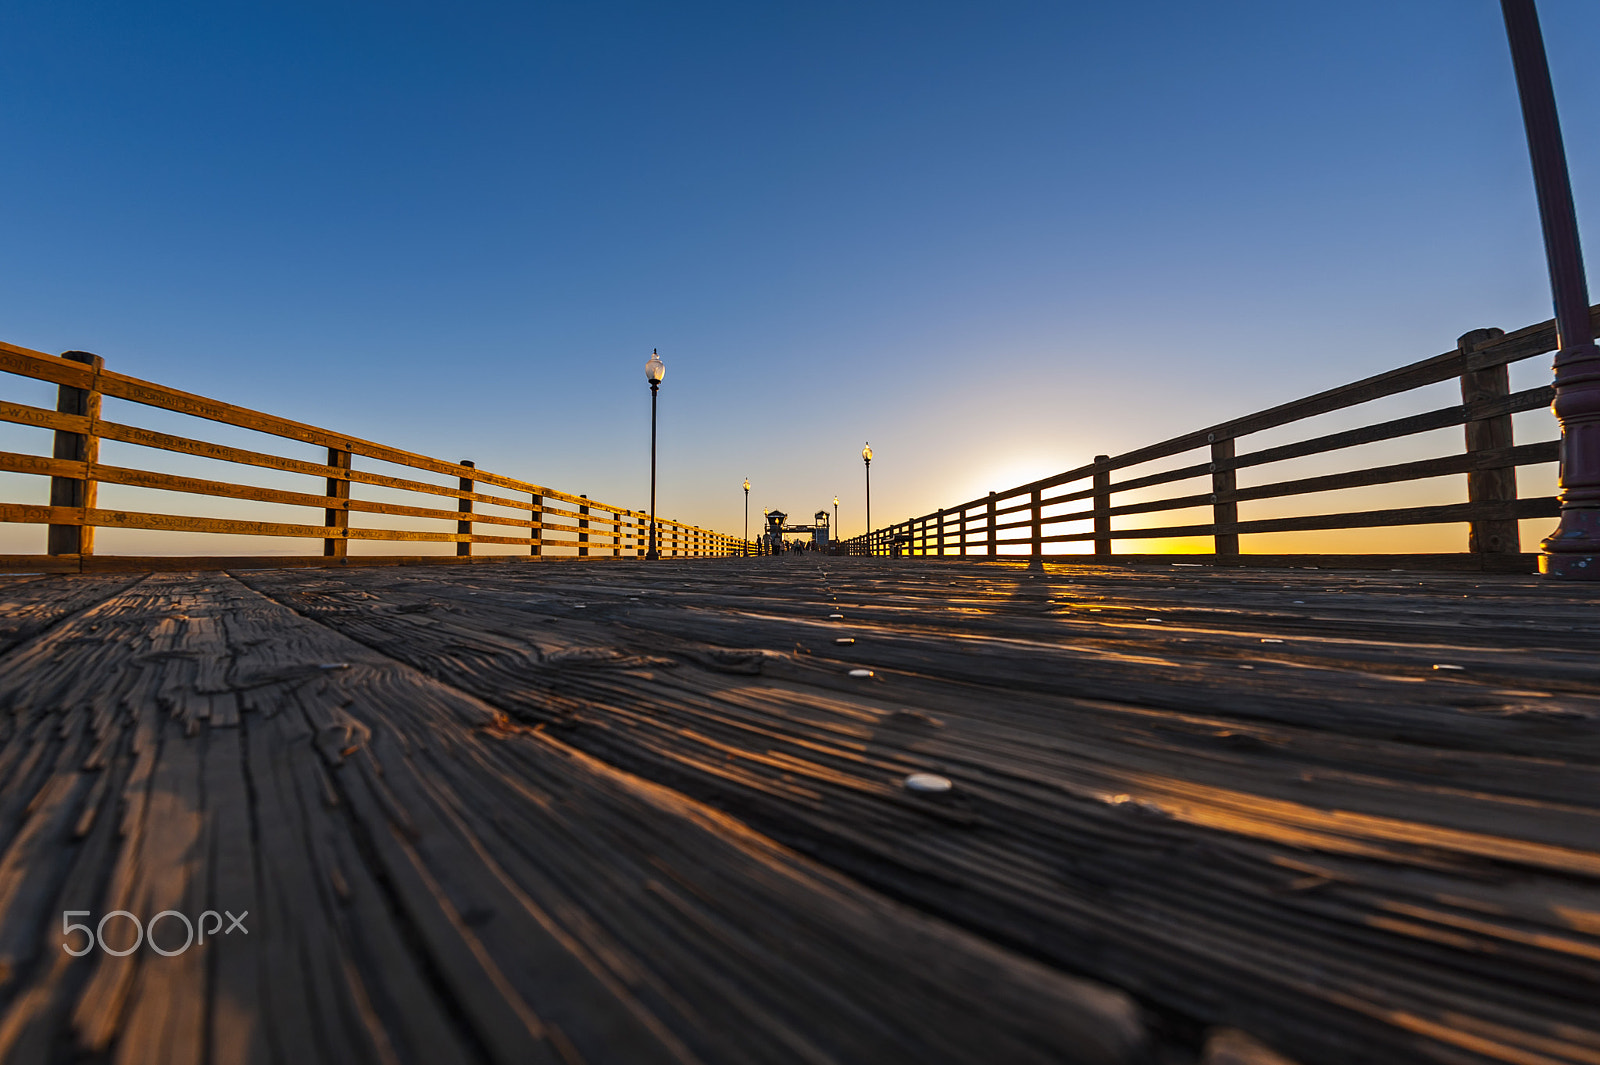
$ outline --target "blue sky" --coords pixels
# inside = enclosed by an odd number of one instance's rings
[[[839,493],[845,533],[860,531],[861,442],[874,445],[874,516],[880,524],[1442,351],[1474,326],[1517,327],[1550,316],[1536,208],[1498,4],[1491,0],[1054,3],[755,4],[8,4],[0,14],[0,130],[10,158],[0,173],[0,339],[44,350],[91,349],[125,373],[616,502],[645,505],[649,398],[642,365],[654,346],[669,366],[661,397],[662,514],[738,532],[745,475],[755,504],[807,515]],[[1540,3],[1582,222],[1597,217],[1600,6],[1586,0]]]

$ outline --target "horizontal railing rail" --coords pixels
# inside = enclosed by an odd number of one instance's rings
[[[868,555],[1045,557],[1047,545],[1092,544],[1092,553],[1049,554],[1064,561],[1109,560],[1115,542],[1187,537],[1211,537],[1213,562],[1239,564],[1282,557],[1242,555],[1238,538],[1252,534],[1468,523],[1467,565],[1479,568],[1526,569],[1533,557],[1521,553],[1517,521],[1559,515],[1556,496],[1517,496],[1516,468],[1559,461],[1559,441],[1514,444],[1512,415],[1550,406],[1555,393],[1548,385],[1511,393],[1508,366],[1556,350],[1555,323],[1549,320],[1508,334],[1492,329],[1464,334],[1455,350],[1355,382],[1116,455],[1097,455],[1092,463],[890,525],[840,543],[844,553]],[[1453,474],[1467,475],[1467,502],[1239,520],[1239,503],[1414,481]],[[1466,427],[1463,453],[1238,487],[1238,471],[1459,426]],[[1237,443],[1248,436],[1453,379],[1460,380],[1462,403],[1243,453]],[[1186,510],[1210,507],[1210,521],[1143,527],[1112,527],[1112,518]],[[1183,491],[1163,498],[1116,502],[1119,495],[1210,476],[1209,491]],[[1174,468],[1113,480],[1114,473],[1199,451],[1201,458]],[[1600,307],[1591,308],[1591,331],[1600,336]],[[1044,511],[1075,503],[1084,504],[1056,514]]]
[[[55,356],[0,342],[0,372],[57,385],[57,410],[0,399],[0,421],[54,431],[52,456],[0,450],[0,472],[50,478],[49,504],[0,500],[0,522],[45,526],[45,553],[0,555],[0,566],[14,570],[73,571],[152,565],[219,564],[217,555],[166,557],[96,555],[94,533],[101,528],[321,540],[322,555],[227,556],[228,565],[325,565],[482,561],[507,555],[473,555],[474,544],[528,547],[529,556],[636,557],[647,553],[650,515],[478,468],[469,460],[453,463],[167,387],[105,369],[100,357],[76,351]],[[100,414],[105,396],[327,449],[325,463],[277,455],[106,420]],[[103,463],[98,458],[103,440],[319,479],[321,491],[295,491]],[[319,510],[321,522],[266,521],[98,506],[98,487],[103,484]],[[658,553],[663,557],[703,558],[751,553],[752,545],[742,539],[668,519],[655,519]],[[455,555],[350,555],[352,542],[455,543]],[[350,523],[352,514],[454,522],[454,529],[419,529]],[[455,479],[455,486],[353,468],[356,457]],[[407,503],[355,497],[356,485],[421,496]],[[510,508],[517,516],[485,511],[482,507]],[[430,497],[448,505],[426,505]]]

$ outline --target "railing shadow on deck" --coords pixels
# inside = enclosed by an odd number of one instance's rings
[[[1457,349],[1371,377],[1114,456],[1100,455],[1087,465],[885,527],[840,543],[839,551],[853,555],[972,556],[1087,563],[1174,561],[1233,566],[1315,564],[1332,568],[1394,567],[1519,572],[1535,572],[1537,555],[1520,552],[1518,520],[1559,516],[1556,496],[1517,497],[1516,467],[1559,461],[1559,441],[1514,444],[1512,414],[1550,406],[1554,396],[1550,385],[1510,392],[1509,365],[1556,350],[1555,322],[1549,320],[1508,334],[1498,329],[1475,330],[1460,338]],[[1380,528],[1470,522],[1465,553],[1350,555],[1241,553],[1241,534]],[[1463,503],[1239,520],[1238,504],[1465,473],[1468,480],[1468,501]],[[1465,449],[1462,453],[1239,488],[1238,470],[1335,452],[1364,444],[1399,439],[1464,424]],[[1453,379],[1460,380],[1463,403],[1240,454],[1237,442],[1249,435]],[[1209,536],[1213,552],[1181,555],[1112,553],[1114,541]],[[1143,528],[1112,528],[1114,518],[1195,508],[1210,507],[1210,522]],[[1210,490],[1116,505],[1116,495],[1209,476]],[[1115,472],[1200,450],[1198,462],[1114,481]],[[1046,554],[1047,545],[1092,544],[1092,553]],[[1591,308],[1591,331],[1600,336],[1600,308]],[[1048,508],[1080,503],[1065,513],[1045,514]],[[1066,531],[1071,523],[1090,524],[1089,530]]]
[[[526,546],[531,557],[637,557],[645,554],[649,533],[648,514],[480,469],[469,461],[452,463],[241,407],[106,370],[101,357],[78,351],[55,356],[0,342],[0,372],[58,385],[57,410],[0,400],[0,421],[55,430],[51,457],[0,450],[0,471],[50,478],[49,505],[0,500],[0,522],[40,525],[45,554],[0,554],[0,570],[66,572],[161,569],[487,562],[527,556],[473,555],[474,544]],[[322,555],[188,556],[95,555],[96,528],[320,539]],[[325,463],[264,453],[102,419],[102,397],[111,397],[327,449]],[[321,525],[145,512],[96,506],[100,483],[322,510]],[[101,440],[316,478],[318,491],[292,491],[104,464],[98,460]],[[741,539],[675,521],[656,518],[658,550],[662,557],[703,558],[750,553],[752,546]],[[456,544],[454,555],[350,555],[352,540]],[[351,514],[455,522],[454,531],[351,525]],[[356,456],[455,480],[454,486],[352,468]],[[352,489],[368,485],[422,504],[441,496],[457,501],[454,509],[357,498]],[[513,536],[474,532],[481,525],[500,527]],[[512,509],[515,516],[480,508]]]

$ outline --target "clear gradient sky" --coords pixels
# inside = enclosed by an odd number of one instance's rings
[[[0,221],[0,339],[44,350],[89,349],[121,372],[623,504],[647,499],[648,393],[642,366],[654,346],[669,366],[661,395],[661,513],[737,533],[747,475],[754,504],[806,516],[839,493],[845,534],[861,531],[861,442],[874,445],[874,517],[882,524],[1445,350],[1470,327],[1521,327],[1551,314],[1536,208],[1499,5],[1493,0],[1121,0],[1115,3],[340,3],[9,3],[0,10]],[[1600,2],[1540,2],[1584,233],[1594,250],[1600,193]]]

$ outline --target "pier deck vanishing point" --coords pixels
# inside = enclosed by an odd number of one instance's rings
[[[800,556],[748,559],[0,577],[0,1061],[161,1063],[542,1062],[1191,1062],[1219,1046],[1219,1030],[1241,1030],[1298,1063],[1600,1061],[1600,624],[1587,588],[1515,575],[1048,565]],[[144,945],[122,957],[63,933],[63,912],[93,926],[118,909],[152,929]],[[208,910],[247,915],[243,927],[181,952],[183,922]],[[949,777],[949,794],[915,794],[902,784],[915,771]],[[133,926],[121,915],[102,927],[105,948],[126,948]]]

